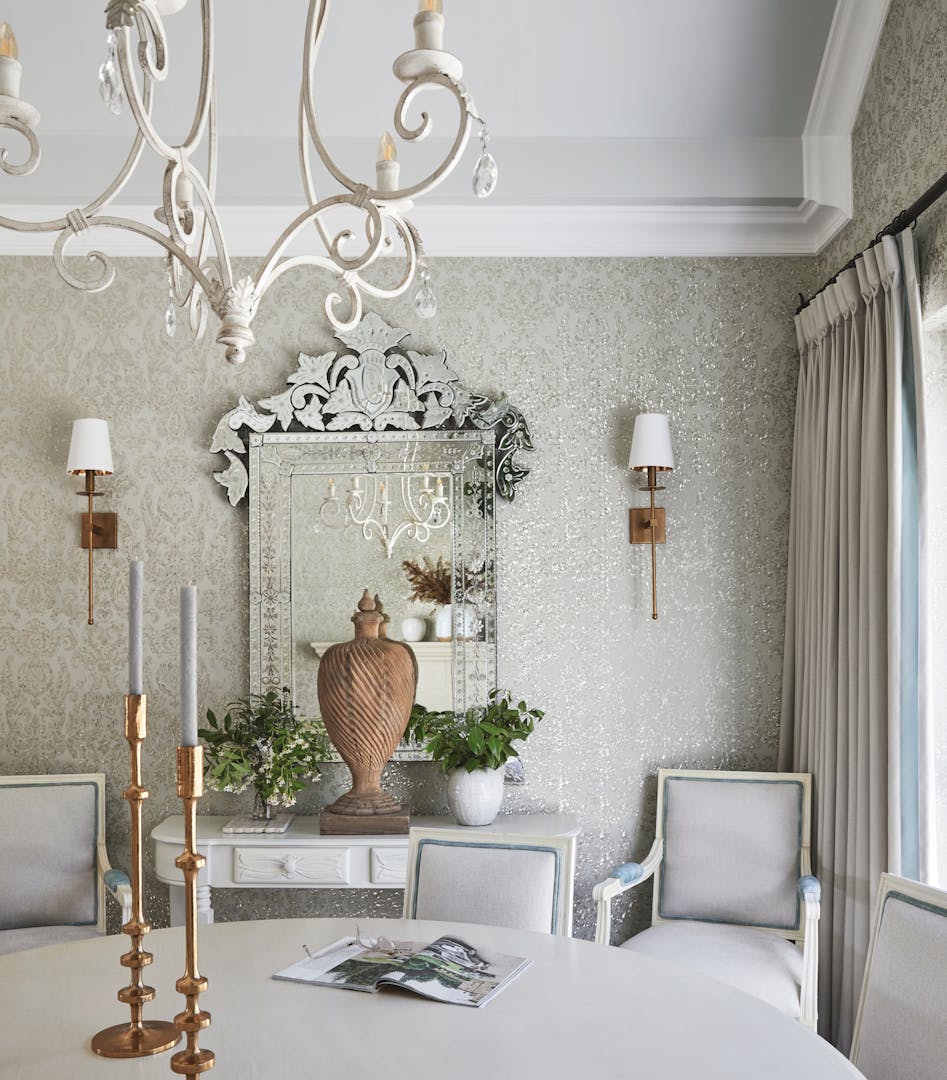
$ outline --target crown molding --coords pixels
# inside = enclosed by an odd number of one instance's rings
[[[815,254],[847,220],[840,209],[806,200],[791,206],[733,205],[507,205],[497,204],[417,206],[412,217],[424,236],[426,250],[433,257],[525,257],[770,256]],[[265,253],[292,213],[284,206],[228,206],[221,210],[232,256],[258,257]],[[79,256],[96,247],[113,257],[164,257],[155,244],[131,232],[101,228],[73,241],[67,251]],[[0,255],[50,255],[54,237],[50,233],[0,233]],[[5,213],[22,220],[42,220],[50,218],[48,206],[5,207]],[[111,214],[146,221],[150,215],[144,207],[115,207]]]
[[[887,15],[890,0],[838,0],[812,97],[802,137],[804,197],[811,202],[835,208],[844,216],[835,232],[853,217],[853,184],[851,154],[851,140],[864,92]]]

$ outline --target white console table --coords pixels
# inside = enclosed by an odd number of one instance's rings
[[[281,888],[404,889],[408,840],[408,835],[320,836],[318,817],[297,816],[285,834],[234,834],[221,831],[229,816],[197,816],[197,848],[208,860],[198,876],[198,916],[202,923],[213,923],[212,888]],[[152,831],[157,877],[169,887],[172,926],[184,924],[183,877],[173,862],[183,849],[183,816],[168,817]],[[501,814],[492,825],[470,830],[476,833],[518,834],[572,837],[574,843],[580,831],[576,819],[570,815]],[[458,827],[452,818],[416,816],[410,822],[419,827]]]

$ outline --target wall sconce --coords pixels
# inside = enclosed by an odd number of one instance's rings
[[[652,585],[652,619],[658,619],[656,592],[656,558],[655,545],[666,543],[666,523],[665,510],[655,506],[655,492],[665,489],[657,485],[657,473],[672,470],[675,465],[667,416],[662,414],[643,413],[636,416],[628,468],[638,471],[647,471],[647,481],[641,488],[650,492],[650,508],[634,507],[630,509],[630,543],[635,544],[649,543],[651,547]]]
[[[73,424],[67,467],[68,475],[85,475],[85,489],[77,493],[88,499],[88,512],[81,514],[80,529],[81,546],[88,549],[88,624],[93,625],[93,552],[94,548],[117,549],[117,515],[113,513],[93,513],[93,498],[102,493],[95,491],[95,475],[110,475],[114,472],[107,422],[99,419],[76,419]]]

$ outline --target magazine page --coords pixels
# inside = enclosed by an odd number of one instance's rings
[[[426,948],[424,942],[392,942],[383,939],[374,947],[367,947],[351,937],[341,939],[274,974],[273,978],[373,992],[382,976],[399,972],[403,960]]]
[[[403,958],[396,968],[383,974],[378,980],[379,985],[397,985],[438,1001],[476,1007],[484,1006],[529,965],[529,960],[476,947],[456,936],[445,936]]]

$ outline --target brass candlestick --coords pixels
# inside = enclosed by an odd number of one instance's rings
[[[177,747],[177,794],[183,800],[185,842],[183,851],[174,864],[183,872],[185,887],[185,974],[176,982],[176,990],[186,997],[185,1010],[174,1017],[174,1024],[186,1036],[187,1048],[172,1055],[170,1064],[173,1072],[193,1077],[214,1067],[215,1061],[214,1051],[198,1048],[198,1032],[211,1024],[211,1014],[198,1008],[199,994],[207,989],[207,979],[199,974],[197,951],[197,876],[207,859],[196,850],[196,807],[203,790],[203,746],[196,745]]]
[[[152,928],[143,915],[142,882],[142,827],[141,804],[150,794],[141,783],[141,748],[146,735],[146,697],[142,695],[125,695],[125,738],[130,746],[131,770],[130,786],[122,794],[129,804],[131,819],[131,876],[132,906],[131,919],[121,928],[131,939],[131,949],[121,957],[121,964],[131,970],[131,980],[128,986],[118,991],[118,1000],[131,1006],[130,1022],[103,1029],[92,1038],[91,1049],[100,1056],[120,1058],[148,1056],[168,1050],[180,1040],[180,1034],[172,1022],[142,1019],[143,1005],[155,998],[155,989],[142,983],[142,969],[152,963],[153,955],[143,950],[142,939]]]

